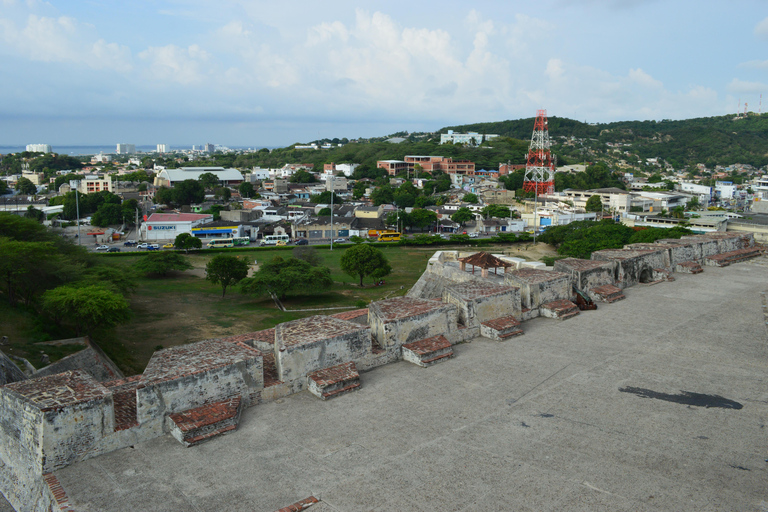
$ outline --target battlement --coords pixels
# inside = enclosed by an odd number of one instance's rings
[[[750,234],[716,233],[598,251],[588,260],[569,258],[557,261],[554,269],[532,268],[519,262],[480,274],[459,266],[467,262],[499,262],[485,255],[471,260],[472,253],[437,252],[423,274],[431,280],[413,287],[408,296],[376,301],[366,308],[326,316],[318,315],[282,323],[274,328],[159,350],[153,355],[142,375],[100,382],[84,370],[75,369],[0,386],[0,407],[4,411],[0,427],[0,466],[14,474],[0,480],[1,490],[16,508],[39,499],[45,484],[42,475],[82,460],[173,432],[187,445],[233,429],[241,407],[252,406],[315,386],[319,396],[328,396],[332,384],[343,390],[360,387],[358,370],[363,371],[401,359],[405,349],[409,359],[421,365],[450,360],[451,345],[482,335],[501,341],[522,333],[520,322],[540,315],[560,319],[579,314],[571,300],[574,286],[598,300],[610,303],[624,297],[620,290],[641,283],[649,283],[678,269],[694,269],[702,261],[726,263],[761,254]],[[76,364],[77,358],[71,358],[66,365]]]

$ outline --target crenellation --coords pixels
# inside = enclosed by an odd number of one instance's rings
[[[79,461],[170,433],[189,446],[235,429],[240,409],[312,388],[322,399],[360,387],[360,372],[405,358],[423,367],[453,356],[452,345],[482,336],[501,341],[523,333],[520,322],[541,315],[562,320],[579,313],[571,301],[574,287],[607,304],[624,298],[622,290],[637,284],[673,279],[673,272],[701,273],[701,263],[723,265],[763,254],[751,234],[716,233],[598,251],[588,260],[569,258],[557,261],[553,270],[506,261],[508,269],[474,274],[460,264],[498,262],[487,257],[468,258],[473,254],[439,250],[430,260],[420,281],[407,295],[374,302],[366,308],[325,316],[319,315],[280,324],[273,328],[156,351],[142,375],[99,382],[83,369],[73,369],[51,375],[21,380],[0,386],[0,489],[16,509],[44,511],[55,505],[61,491],[52,491],[43,475]],[[74,357],[67,364],[77,364]]]

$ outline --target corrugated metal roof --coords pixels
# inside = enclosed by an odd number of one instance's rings
[[[241,173],[236,169],[212,168],[182,168],[180,169],[166,169],[159,172],[159,177],[167,179],[172,182],[178,182],[190,179],[198,180],[201,175],[207,173],[211,173],[215,175],[222,181],[241,181],[244,179]]]

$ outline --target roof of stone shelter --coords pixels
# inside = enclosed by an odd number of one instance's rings
[[[448,306],[440,301],[440,299],[432,300],[413,298],[404,296],[384,300],[371,303],[369,308],[374,315],[383,321],[387,322],[429,313],[435,311],[442,309]]]
[[[243,343],[235,342],[235,343],[214,339],[191,344],[173,347],[156,352],[150,360],[142,376],[139,388],[151,383],[173,380],[190,375],[201,373],[233,364],[245,360],[263,356],[260,351]]]
[[[369,327],[356,323],[324,315],[318,315],[279,324],[276,328],[276,341],[283,346],[292,346],[317,342],[322,340],[329,339],[369,329]]]
[[[275,340],[275,329],[273,328],[251,332],[239,335],[223,338],[220,340],[232,343],[242,342],[247,344],[250,346],[251,342],[256,341],[264,342],[274,344]]]
[[[509,273],[506,275],[514,280],[531,284],[532,283],[538,283],[557,280],[565,278],[569,278],[569,274],[561,272],[528,268],[523,268]]]
[[[517,288],[509,286],[499,285],[483,281],[469,281],[444,287],[447,291],[454,294],[464,300],[469,300],[512,292]]]
[[[346,320],[352,320],[358,318],[362,316],[368,316],[368,308],[355,309],[357,310],[348,311],[331,315],[335,318]]]
[[[53,375],[30,379],[5,385],[4,388],[13,392],[33,404],[41,410],[46,411],[73,405],[78,403],[101,399],[109,396],[110,391],[98,382],[84,370],[72,370]]]
[[[598,255],[613,259],[622,260],[641,256],[665,250],[662,246],[658,250],[649,249],[605,249],[593,252],[593,256]]]
[[[500,259],[485,251],[473,254],[470,256],[458,259],[458,261],[467,264],[473,265],[473,266],[485,269],[502,267],[505,268],[514,266],[514,264]]]
[[[579,271],[590,270],[601,267],[606,266],[607,262],[600,260],[589,260],[574,258],[565,258],[557,261],[556,260],[556,264],[561,265],[573,270]]]

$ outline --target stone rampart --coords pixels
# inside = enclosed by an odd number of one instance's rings
[[[569,300],[572,296],[570,275],[566,273],[529,268],[523,268],[518,270],[505,274],[505,281],[508,285],[520,288],[521,304],[522,308],[535,311],[543,304],[557,300]]]
[[[331,367],[343,363],[363,359],[371,350],[371,339],[370,328],[356,323],[328,316],[320,315],[279,324],[276,328],[275,360],[280,380],[285,382],[297,379],[304,380],[309,373]]]
[[[612,263],[608,262],[570,258],[555,261],[554,271],[564,273],[570,275],[572,284],[582,291],[588,293],[593,288],[601,286],[614,284],[614,273]]]
[[[444,287],[443,302],[456,305],[458,312],[458,322],[467,327],[479,327],[482,322],[511,314],[519,317],[521,312],[520,288],[498,285],[486,282],[465,282]]]
[[[654,269],[667,268],[667,252],[662,250],[616,249],[608,249],[592,252],[591,260],[613,262],[614,270],[614,278],[618,286],[623,289],[641,283],[646,283],[654,281]]]
[[[444,304],[438,301],[411,298],[407,297],[399,297],[372,303],[369,308],[370,315],[371,334],[382,348],[399,347],[404,344],[457,330],[457,307],[452,304]]]

